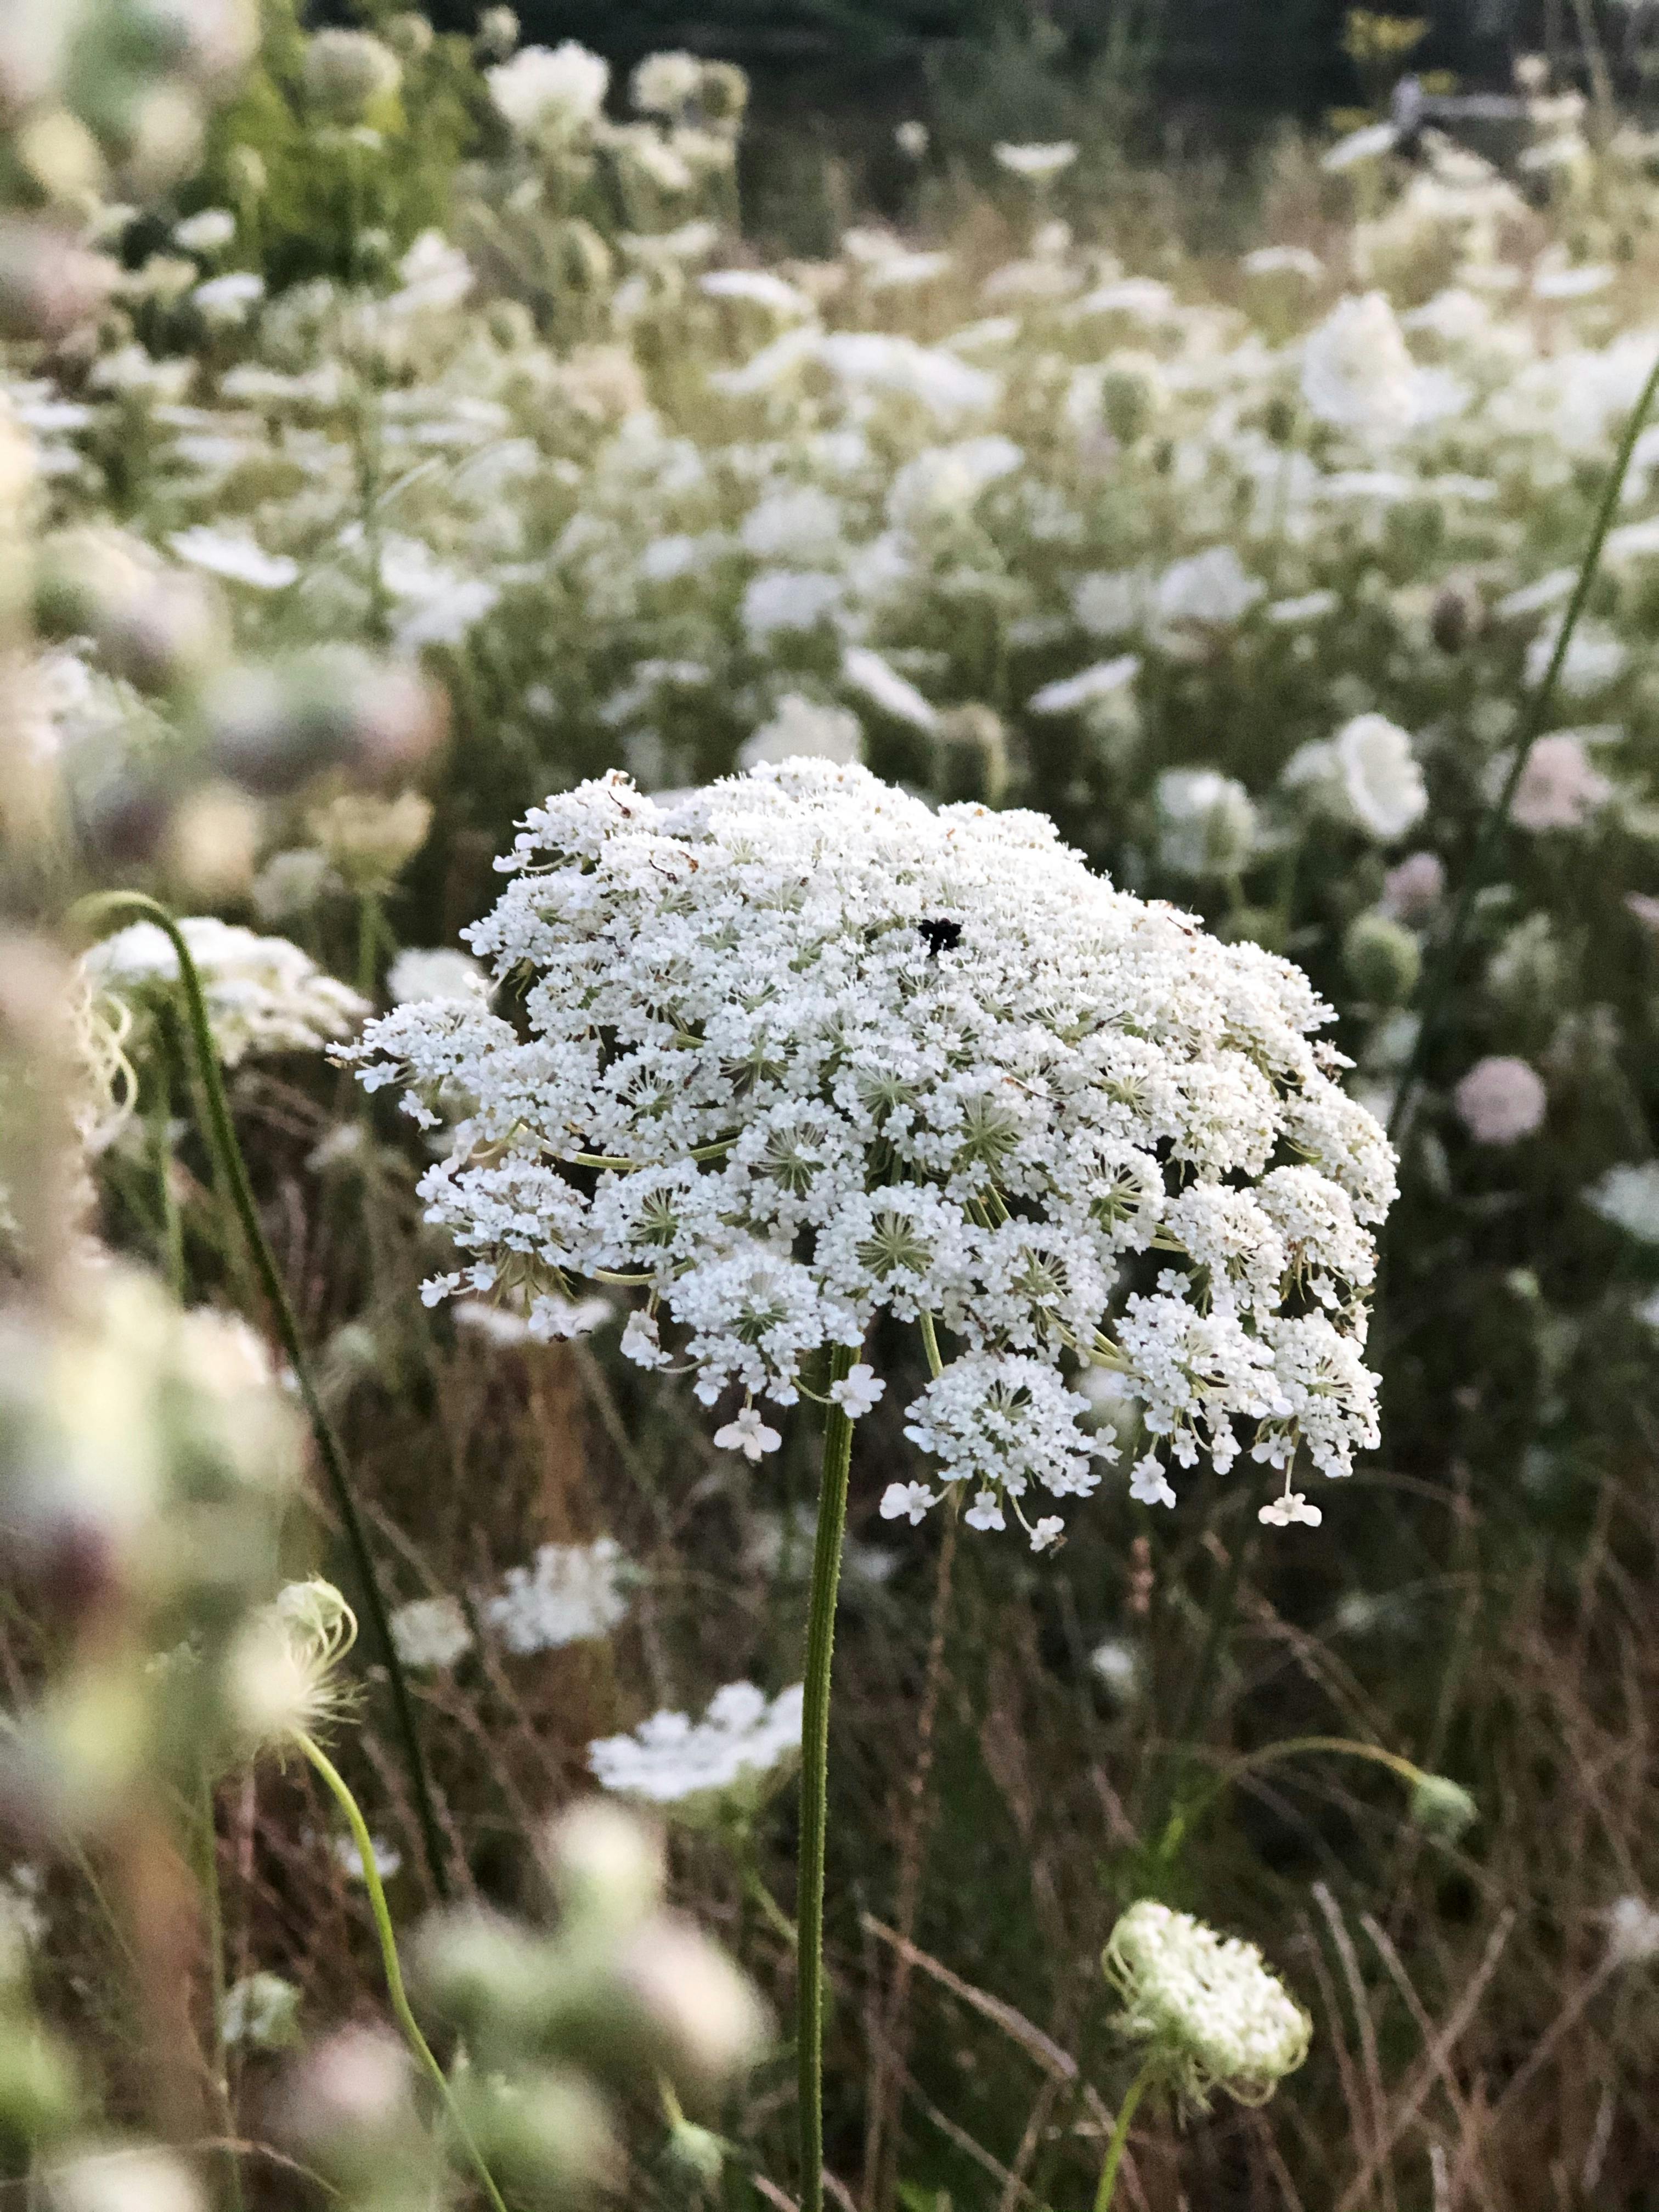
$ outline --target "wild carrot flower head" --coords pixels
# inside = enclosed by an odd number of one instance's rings
[[[1129,1908],[1117,1922],[1103,1954],[1103,1970],[1124,2003],[1121,2031],[1162,2064],[1169,2084],[1185,2100],[1202,2109],[1217,2088],[1246,2105],[1265,2103],[1282,2078],[1301,2065],[1308,2051],[1312,2023],[1262,1961],[1257,1948],[1238,1938],[1224,1938],[1199,1920],[1152,1900],[1144,1899]]]
[[[640,1364],[689,1369],[704,1404],[825,1395],[831,1348],[860,1346],[878,1314],[935,1323],[949,1353],[943,1376],[909,1407],[910,1432],[949,1482],[972,1482],[989,1527],[1033,1488],[1057,1498],[1089,1493],[1116,1447],[1083,1431],[1069,1378],[1093,1362],[1121,1372],[1157,1463],[1231,1465],[1243,1449],[1282,1468],[1304,1444],[1316,1467],[1340,1474],[1375,1435],[1375,1382],[1361,1361],[1371,1236],[1392,1197],[1394,1160],[1376,1124],[1336,1087],[1337,1057],[1310,1040],[1328,1013],[1296,968],[1249,944],[1221,945],[1182,913],[1114,890],[1034,814],[927,805],[854,766],[794,759],[659,804],[613,774],[535,809],[502,867],[514,880],[470,940],[523,1012],[520,1026],[477,1000],[399,1006],[347,1052],[371,1087],[398,1082],[417,1122],[450,1128],[449,1154],[422,1182],[430,1219],[448,1227],[470,1264],[439,1283],[534,1304],[588,1276],[643,1291],[622,1346]],[[780,1433],[756,1417],[734,1440],[757,1456]],[[854,1414],[875,1401],[865,1389],[839,1399]]]

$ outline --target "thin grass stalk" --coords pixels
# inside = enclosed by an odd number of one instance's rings
[[[1416,1036],[1389,1115],[1388,1136],[1401,1152],[1408,1140],[1415,1103],[1431,1042],[1443,1015],[1472,921],[1476,898],[1486,879],[1534,742],[1540,735],[1572,638],[1595,580],[1637,442],[1659,387],[1659,361],[1657,357],[1626,424],[1615,459],[1606,482],[1576,583],[1544,678],[1525,702],[1513,757],[1503,786],[1481,821],[1449,926],[1425,983]]]
[[[90,922],[125,909],[150,919],[167,935],[179,961],[191,1036],[202,1086],[206,1134],[241,1228],[286,1356],[293,1370],[343,1525],[391,1685],[397,1728],[412,1787],[430,1879],[440,1899],[447,1900],[450,1888],[442,1843],[407,1679],[395,1647],[387,1608],[339,1440],[322,1402],[295,1312],[259,1214],[229,1110],[198,970],[177,921],[161,902],[143,893],[114,890],[82,902],[76,914]]]
[[[295,1742],[335,1799],[346,1820],[362,1863],[364,1881],[375,1925],[389,2000],[398,2027],[409,2048],[437,2090],[459,2137],[495,2212],[506,2212],[506,2207],[485,2160],[457,2103],[450,2082],[428,2045],[408,2003],[392,1919],[377,1867],[372,1838],[352,1791],[319,1745],[303,1732],[295,1732]]]
[[[853,1424],[843,1408],[831,1401],[826,1414],[805,1663],[797,1915],[797,2044],[801,2212],[823,2212],[823,1936],[830,1708],[835,1616],[845,1530]],[[830,1387],[848,1376],[858,1355],[855,1347],[836,1346],[830,1359]]]

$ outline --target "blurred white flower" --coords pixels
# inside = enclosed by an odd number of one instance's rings
[[[1659,1162],[1622,1164],[1611,1168],[1586,1194],[1587,1202],[1601,1216],[1641,1242],[1659,1244]]]
[[[226,2045],[269,2051],[287,2049],[299,2040],[300,1991],[295,1985],[276,1973],[261,1970],[234,1981],[225,1992],[220,2015],[222,2037]]]
[[[627,1614],[627,1601],[621,1587],[623,1557],[615,1540],[605,1536],[590,1546],[543,1545],[536,1550],[531,1566],[509,1568],[499,1594],[485,1598],[480,1608],[484,1621],[499,1634],[508,1651],[524,1656],[603,1638]]]
[[[315,1051],[348,1036],[371,1009],[356,992],[319,968],[310,957],[284,938],[263,936],[211,917],[187,917],[179,924],[201,982],[215,1047],[227,1066],[234,1066],[250,1054]],[[179,970],[177,954],[167,935],[155,923],[143,921],[99,942],[82,958],[82,970],[90,988],[125,1004],[137,1015],[176,997]]]
[[[171,550],[179,559],[224,579],[268,592],[283,589],[295,582],[300,574],[299,564],[289,556],[268,553],[247,532],[198,526],[173,534],[167,541]]]
[[[1003,168],[1030,181],[1041,182],[1052,179],[1076,161],[1079,148],[1073,142],[1056,142],[1042,143],[1012,143],[1004,142],[993,146],[994,157]]]
[[[700,1723],[681,1711],[660,1711],[632,1731],[589,1743],[587,1765],[603,1788],[668,1810],[675,1816],[696,1822],[717,1817],[724,1807],[752,1808],[799,1759],[804,1690],[797,1684],[772,1698],[747,1680],[730,1683],[715,1693]]]
[[[843,763],[858,762],[863,750],[863,731],[857,716],[844,708],[810,700],[800,693],[786,693],[770,719],[739,747],[738,765],[745,769],[799,757],[817,757]]]
[[[1607,1928],[1607,1958],[1609,1964],[1620,1966],[1648,1963],[1659,1956],[1659,1911],[1638,1895],[1630,1894],[1618,1898],[1604,1914]]]
[[[1127,690],[1139,673],[1142,664],[1139,655],[1127,654],[1091,666],[1073,677],[1056,680],[1041,688],[1027,702],[1030,712],[1045,715],[1071,713]]]
[[[386,995],[393,1006],[426,1000],[467,1001],[489,999],[492,984],[479,964],[469,955],[455,948],[404,948],[391,962],[386,975]]]
[[[409,1601],[392,1611],[390,1622],[394,1648],[404,1664],[416,1668],[449,1668],[471,1648],[474,1638],[459,1599],[447,1595]]]
[[[1354,716],[1332,740],[1306,744],[1288,762],[1282,779],[1290,788],[1310,787],[1338,812],[1381,842],[1393,842],[1415,824],[1427,810],[1427,790],[1407,733],[1381,714],[1371,712]]]
[[[1454,1109],[1475,1142],[1495,1146],[1510,1146],[1534,1133],[1542,1126],[1547,1109],[1547,1095],[1541,1079],[1527,1061],[1512,1056],[1493,1055],[1480,1059],[1462,1079],[1453,1092]]]
[[[1577,829],[1611,795],[1613,785],[1590,765],[1583,741],[1575,732],[1563,732],[1540,737],[1531,746],[1510,805],[1510,817],[1519,827],[1534,831]]]
[[[1157,620],[1164,625],[1193,624],[1202,627],[1218,627],[1236,623],[1265,595],[1266,587],[1246,572],[1234,547],[1224,543],[1173,563],[1159,579],[1153,592],[1153,611]]]
[[[609,64],[574,40],[567,40],[554,50],[538,46],[522,47],[509,59],[486,72],[486,82],[497,110],[515,131],[534,147],[555,146],[590,131],[601,115],[610,76]]]
[[[1154,797],[1159,822],[1158,855],[1161,864],[1175,873],[1224,879],[1236,876],[1248,864],[1256,837],[1256,813],[1243,785],[1212,769],[1166,770],[1159,776]]]

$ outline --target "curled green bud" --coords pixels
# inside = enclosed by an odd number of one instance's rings
[[[1478,1819],[1478,1807],[1470,1792],[1448,1777],[1419,1772],[1411,1791],[1410,1816],[1413,1824],[1433,1838],[1448,1844],[1456,1842]]]
[[[1343,940],[1343,961],[1350,981],[1359,996],[1373,1006],[1389,1006],[1403,1004],[1414,990],[1421,971],[1421,951],[1416,938],[1399,923],[1379,913],[1369,912],[1358,915],[1348,927]]]

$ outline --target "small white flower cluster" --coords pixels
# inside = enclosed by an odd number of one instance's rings
[[[1239,1938],[1224,1938],[1201,1922],[1154,1900],[1143,1899],[1130,1907],[1117,1922],[1103,1955],[1105,1972],[1126,2008],[1120,2030],[1163,2063],[1170,2086],[1201,2110],[1216,2088],[1246,2104],[1264,2103],[1284,2077],[1302,2065],[1309,2048],[1312,2022],[1264,1964],[1256,1947]]]
[[[614,1538],[602,1537],[590,1546],[541,1545],[530,1566],[508,1569],[501,1592],[484,1601],[483,1617],[499,1633],[508,1651],[524,1656],[603,1637],[625,1616],[628,1601],[621,1586],[623,1557]]]
[[[628,1564],[616,1540],[603,1536],[590,1546],[548,1544],[538,1547],[529,1565],[509,1567],[495,1592],[477,1592],[474,1601],[479,1618],[497,1634],[507,1651],[520,1656],[603,1638],[625,1616],[628,1602],[623,1586]],[[391,1614],[392,1640],[404,1665],[424,1669],[451,1668],[472,1648],[474,1638],[465,1607],[455,1595],[445,1594],[406,1601]]]
[[[800,1754],[803,1686],[793,1685],[769,1701],[763,1692],[747,1681],[736,1681],[715,1692],[701,1723],[679,1711],[659,1711],[631,1732],[595,1741],[588,1746],[588,1766],[605,1789],[670,1809],[674,1818],[701,1825],[725,1812],[752,1809],[770,1784],[791,1768]]]
[[[187,917],[179,926],[199,975],[216,1051],[226,1066],[234,1066],[250,1055],[317,1051],[349,1036],[371,1009],[357,993],[322,969],[300,948],[284,938],[264,936],[212,917]],[[137,1022],[163,1001],[176,1002],[179,975],[178,956],[167,935],[154,922],[140,921],[99,942],[82,957],[81,973],[92,993],[118,1004]]]
[[[1287,1470],[1299,1445],[1330,1475],[1376,1441],[1376,1383],[1361,1360],[1375,1224],[1393,1198],[1394,1159],[1378,1127],[1332,1079],[1343,1061],[1309,1040],[1327,1013],[1297,969],[1250,944],[1221,945],[1182,913],[1114,891],[1036,815],[927,806],[854,766],[797,759],[659,804],[614,774],[534,811],[504,868],[516,878],[470,939],[498,975],[522,979],[526,1035],[478,1000],[400,1006],[345,1053],[373,1086],[397,1080],[422,1127],[450,1126],[451,1152],[422,1181],[429,1219],[449,1229],[471,1263],[430,1286],[514,1298],[567,1294],[574,1277],[641,1288],[621,1348],[640,1365],[688,1367],[704,1404],[741,1394],[715,1442],[756,1460],[781,1442],[754,1402],[830,1395],[856,1419],[882,1389],[862,1360],[830,1388],[830,1354],[860,1346],[880,1311],[954,1339],[953,1355],[909,1410],[909,1436],[975,1494],[970,1523],[1000,1528],[1010,1509],[1040,1549],[1060,1534],[1058,1516],[1028,1521],[1021,1498],[1087,1495],[1117,1447],[1078,1425],[1085,1404],[1063,1378],[1097,1364],[1121,1373],[1149,1437],[1136,1492],[1170,1498],[1164,1464],[1231,1466],[1241,1450]],[[915,1515],[937,1495],[914,1483],[883,1510]]]

